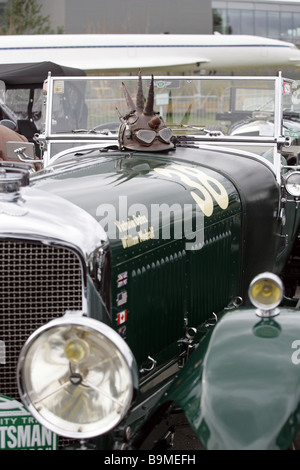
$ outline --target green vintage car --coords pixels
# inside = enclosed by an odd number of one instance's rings
[[[66,449],[147,450],[168,448],[178,413],[184,414],[205,449],[287,449],[292,446],[299,427],[300,392],[299,231],[300,216],[299,107],[297,82],[281,77],[223,77],[219,76],[139,77],[48,77],[44,87],[43,127],[35,142],[21,147],[8,142],[9,161],[0,163],[0,280],[1,318],[0,341],[0,449]]]

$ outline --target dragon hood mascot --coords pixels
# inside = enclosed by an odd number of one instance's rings
[[[120,122],[118,140],[120,149],[138,150],[156,151],[168,150],[175,147],[171,141],[172,135],[172,130],[166,126],[162,118],[157,112],[154,112],[154,79],[152,75],[146,104],[144,101],[141,72],[139,72],[137,95],[135,104],[128,91],[124,83],[122,83],[124,93],[128,109],[128,113],[123,116],[119,113]]]

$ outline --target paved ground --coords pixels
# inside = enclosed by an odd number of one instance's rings
[[[180,416],[177,423],[175,435],[174,440],[174,451],[179,450],[204,450],[204,449],[198,438],[190,426],[184,415]]]

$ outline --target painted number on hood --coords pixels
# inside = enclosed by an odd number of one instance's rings
[[[175,176],[179,177],[182,182],[194,189],[190,191],[191,196],[204,214],[209,217],[213,214],[214,206],[213,200],[215,200],[221,209],[225,210],[228,206],[229,200],[227,192],[224,186],[216,179],[208,175],[204,172],[196,168],[176,164],[172,164],[169,168],[155,168],[156,172],[162,175],[173,179]]]

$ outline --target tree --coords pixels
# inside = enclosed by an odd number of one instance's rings
[[[50,34],[55,32],[51,28],[50,19],[49,15],[44,17],[41,12],[42,6],[38,4],[37,0],[8,0],[5,8],[4,15],[2,19],[2,25],[0,28],[0,34],[7,34],[15,35],[24,34]],[[62,32],[61,30],[56,32]]]

